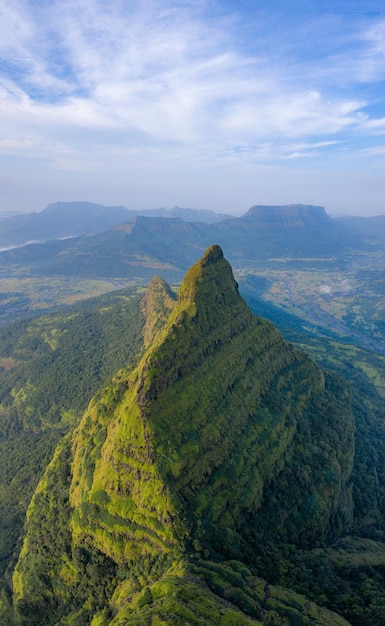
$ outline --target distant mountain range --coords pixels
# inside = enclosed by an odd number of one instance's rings
[[[56,205],[47,208],[44,213],[51,228],[57,216],[62,216],[58,221],[57,229],[63,239],[32,244],[2,252],[0,258],[3,267],[19,265],[28,267],[35,273],[50,275],[67,275],[87,277],[124,277],[150,280],[155,271],[161,271],[166,280],[180,280],[184,271],[214,242],[222,247],[233,266],[239,269],[257,260],[268,261],[276,257],[299,258],[304,256],[322,259],[329,255],[338,259],[346,248],[359,248],[366,245],[359,232],[328,216],[323,207],[308,205],[269,206],[254,206],[242,217],[227,218],[211,224],[200,221],[188,222],[180,218],[150,217],[136,216],[129,220],[116,223],[116,219],[126,211],[123,207],[95,209],[93,204],[83,215],[83,224],[106,223],[108,210],[115,224],[111,229],[96,233],[96,226],[92,234],[69,238],[75,231],[69,227],[71,214],[80,229],[80,220],[76,220],[77,213],[83,213],[75,203],[69,208]],[[47,236],[48,226],[43,230],[36,229],[30,239]]]
[[[385,215],[380,215],[376,216],[366,217],[348,216],[340,217],[335,219],[336,222],[346,228],[348,228],[352,231],[359,233],[362,238],[366,240],[385,242]]]
[[[5,247],[24,244],[30,242],[39,242],[51,239],[57,239],[86,234],[102,232],[111,228],[117,223],[127,221],[138,215],[145,215],[151,217],[181,218],[186,221],[197,221],[211,223],[228,217],[228,215],[221,215],[209,210],[198,210],[176,207],[172,209],[161,208],[144,211],[127,209],[122,206],[108,206],[87,202],[57,202],[47,206],[43,211],[36,213],[11,215],[0,220],[0,246]]]

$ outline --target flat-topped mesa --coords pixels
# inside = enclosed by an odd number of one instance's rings
[[[287,228],[313,226],[328,226],[333,222],[332,218],[326,213],[325,208],[321,206],[296,204],[290,205],[260,205],[252,206],[243,217],[257,221],[265,227],[276,227]]]
[[[128,234],[133,232],[137,235],[148,236],[149,232],[152,235],[164,235],[170,232],[176,232],[182,234],[191,230],[190,224],[179,217],[166,217],[146,216],[138,215],[126,222],[114,225],[113,230],[120,230]]]

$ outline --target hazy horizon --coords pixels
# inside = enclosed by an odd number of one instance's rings
[[[0,143],[0,214],[12,212],[37,213],[54,201],[84,201],[144,209],[179,206],[239,215],[255,204],[311,204],[324,206],[329,215],[379,215],[385,213],[384,141],[385,129],[385,6],[377,0],[299,0],[289,5],[283,0],[240,1],[228,0],[139,0],[135,3],[88,1],[22,0],[16,4],[0,0],[1,43],[0,104],[2,123]]]
[[[164,210],[167,211],[171,211],[174,209],[202,211],[212,211],[215,213],[220,214],[221,213],[207,207],[203,209],[196,209],[193,207],[182,207],[177,205],[165,207],[156,206],[145,208],[138,207],[119,205],[105,204],[96,202],[90,204],[98,204],[108,208],[113,208],[117,206],[120,206],[130,211],[136,211],[141,213]],[[35,211],[11,211],[7,212],[0,209],[0,217],[4,218],[13,216],[41,213],[52,204],[61,203],[63,202],[59,200],[59,201],[51,203],[44,207]],[[361,215],[347,212],[337,212],[333,213],[328,211],[327,207],[323,207],[328,215],[333,218],[354,216],[363,217],[373,217],[385,215],[385,211],[381,213],[365,214]],[[238,217],[244,215],[252,207],[250,206],[237,213],[229,213],[224,211],[223,214],[232,217]],[[68,202],[64,202],[63,204],[80,203],[89,203],[89,200],[69,200]],[[268,206],[288,206],[288,202],[281,205],[266,204]],[[290,203],[300,205],[305,203]],[[17,247],[19,246],[11,246],[11,248]],[[28,243],[34,243],[33,241]]]

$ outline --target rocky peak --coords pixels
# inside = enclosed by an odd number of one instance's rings
[[[303,545],[348,528],[352,510],[350,483],[354,443],[353,420],[345,385],[324,374],[307,355],[294,349],[269,322],[255,316],[240,296],[231,269],[219,246],[213,245],[187,273],[175,303],[168,287],[160,278],[153,279],[142,305],[148,320],[148,346],[136,369],[121,372],[91,403],[71,441],[66,439],[42,481],[29,510],[27,535],[14,578],[16,604],[25,615],[39,609],[39,620],[22,622],[35,624],[84,623],[100,624],[143,623],[123,619],[134,611],[133,596],[139,594],[137,608],[147,592],[148,603],[156,602],[145,585],[161,580],[180,561],[237,559],[252,562],[256,545],[290,531],[290,543]],[[51,512],[49,536],[39,531],[46,521],[47,501]],[[47,605],[56,619],[40,620],[40,614],[50,614]],[[95,589],[99,590],[93,605],[88,602]],[[121,618],[103,618],[121,610]],[[252,615],[262,615],[257,606]],[[338,519],[337,531],[331,525]]]
[[[166,282],[162,278],[155,276],[149,284],[145,295],[142,300],[141,305],[141,311],[145,318],[144,339],[145,348],[152,342],[156,334],[164,325],[176,301],[176,297]]]

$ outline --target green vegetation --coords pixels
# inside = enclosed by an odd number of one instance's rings
[[[115,626],[129,624],[305,625],[311,623],[325,626],[357,624],[366,610],[365,623],[382,626],[385,603],[382,582],[383,553],[382,535],[384,478],[380,470],[382,451],[372,434],[380,424],[375,394],[363,405],[338,374],[321,370],[309,356],[286,343],[271,323],[253,315],[240,296],[230,267],[216,245],[188,272],[179,289],[177,302],[164,282],[155,278],[141,307],[145,315],[146,349],[135,368],[132,359],[93,399],[76,429],[62,440],[37,489],[28,510],[25,539],[13,578],[15,620],[22,625]],[[61,333],[45,327],[44,350],[59,349]],[[370,491],[365,483],[368,476],[377,476],[377,489]],[[359,580],[365,580],[364,602],[359,602]],[[29,390],[20,393],[20,401],[27,402]],[[375,466],[369,471],[370,455],[375,455]],[[366,455],[365,447],[370,439],[372,448]]]
[[[5,325],[19,319],[34,315],[36,316],[58,310],[60,305],[71,305],[115,290],[137,285],[136,281],[122,278],[118,280],[110,279],[91,279],[71,276],[61,277],[31,276],[30,268],[13,268],[0,269],[1,284],[0,299],[0,324]],[[65,311],[65,306],[61,307]]]
[[[308,352],[312,353],[323,366],[342,373],[349,384],[352,406],[355,422],[355,451],[353,467],[352,495],[354,504],[354,518],[352,524],[352,535],[328,548],[300,553],[294,549],[290,541],[260,546],[259,550],[260,568],[264,570],[269,579],[291,587],[320,604],[325,605],[346,616],[350,623],[359,626],[363,623],[373,626],[384,626],[385,586],[384,558],[385,482],[384,468],[385,458],[383,405],[384,401],[385,362],[383,354],[350,343],[318,336],[316,332],[309,334],[307,324],[300,319],[251,295],[249,290],[249,300],[255,313],[267,315],[284,333],[287,339],[295,342]]]
[[[61,437],[78,423],[91,398],[116,371],[134,361],[142,347],[144,319],[140,311],[140,296],[132,289],[107,295],[70,308],[54,315],[28,319],[0,328],[0,361],[10,366],[0,371],[0,569],[3,574],[9,563],[24,522],[25,513],[33,492]]]

